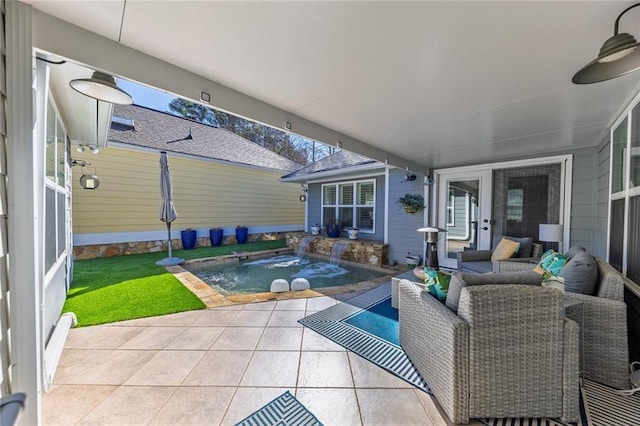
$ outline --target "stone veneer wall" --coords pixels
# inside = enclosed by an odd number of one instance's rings
[[[74,246],[74,259],[88,259],[145,253],[167,251],[167,240],[157,240],[155,241],[135,242],[92,245],[78,246]],[[270,240],[285,239],[286,233],[258,233],[258,234],[248,234],[248,242]],[[196,241],[196,247],[207,247],[211,246],[209,236],[204,237],[198,237]],[[235,235],[224,235],[222,245],[233,244],[237,243]],[[181,239],[173,239],[172,242],[174,250],[182,249],[182,244]]]
[[[337,242],[347,243],[348,245],[343,254],[342,259],[348,261],[364,264],[377,267],[388,264],[388,245],[378,241],[364,240],[353,240],[341,238],[332,238],[321,236],[316,236],[306,233],[286,233],[287,245],[296,252],[302,239],[307,236],[312,237],[305,251],[305,252],[322,255],[330,257],[333,246]]]

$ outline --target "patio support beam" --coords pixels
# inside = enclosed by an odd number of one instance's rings
[[[295,133],[328,144],[341,147],[379,161],[401,168],[408,168],[415,172],[423,173],[424,167],[363,142],[352,138],[247,95],[164,61],[37,10],[33,8],[33,42],[35,48],[120,76],[158,88],[192,100],[198,100],[202,91],[212,94],[213,107],[260,122],[282,130],[285,122],[292,122]]]
[[[7,19],[6,23],[7,53],[7,167],[8,221],[8,248],[10,259],[9,278],[11,346],[11,392],[25,392],[27,396],[25,409],[20,418],[23,425],[40,424],[42,343],[41,302],[40,291],[42,283],[39,251],[38,224],[37,206],[42,205],[36,200],[43,195],[35,183],[42,172],[43,165],[37,162],[36,143],[33,136],[34,116],[31,23],[31,7],[16,1],[6,1]]]

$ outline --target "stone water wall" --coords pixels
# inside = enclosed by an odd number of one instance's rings
[[[74,246],[74,259],[89,259],[136,254],[167,251],[168,249],[166,240],[158,240],[152,241],[92,245],[78,246]],[[287,234],[278,232],[279,233],[256,233],[248,235],[248,242],[283,239]],[[196,240],[196,247],[211,247],[209,236],[205,237],[198,237]],[[222,245],[233,244],[238,244],[235,235],[224,235]],[[172,240],[172,244],[173,250],[183,249],[182,243],[180,238]]]
[[[301,241],[306,237],[312,237],[305,251],[306,252],[330,257],[333,247],[336,242],[341,242],[347,245],[342,257],[343,260],[359,263],[371,266],[380,267],[388,263],[388,245],[379,241],[363,240],[352,240],[341,238],[331,238],[323,236],[313,236],[307,233],[288,233],[286,236],[287,245],[296,253]]]

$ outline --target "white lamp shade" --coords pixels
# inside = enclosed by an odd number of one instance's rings
[[[547,242],[563,242],[563,225],[559,224],[539,224],[539,240]]]

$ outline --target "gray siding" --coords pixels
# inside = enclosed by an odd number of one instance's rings
[[[471,236],[470,228],[471,214],[469,203],[469,199],[466,192],[456,189],[454,193],[454,226],[447,226],[447,238],[457,240],[469,240]]]
[[[594,170],[596,171],[596,184],[595,215],[593,233],[593,238],[592,253],[596,256],[606,259],[607,247],[607,229],[609,209],[609,179],[610,147],[608,138],[599,145],[595,150]]]
[[[404,170],[392,169],[389,174],[389,223],[388,227],[389,235],[388,239],[389,249],[388,257],[390,262],[394,261],[400,264],[405,264],[404,259],[408,252],[417,255],[423,256],[423,243],[424,235],[415,231],[417,229],[425,226],[425,214],[428,210],[428,208],[415,214],[408,214],[404,212],[397,202],[398,198],[408,193],[418,193],[424,195],[424,176],[418,175],[415,181],[411,182],[402,182],[405,175]],[[426,199],[424,203],[429,203]]]
[[[593,252],[594,230],[596,215],[596,209],[595,205],[596,195],[596,174],[594,173],[595,161],[595,148],[585,148],[573,152],[572,186],[571,201],[571,212],[570,245],[576,245],[585,247],[589,252]]]
[[[375,233],[359,232],[359,238],[365,240],[384,240],[384,230],[385,214],[384,210],[385,200],[385,180],[384,176],[363,177],[360,175],[357,177],[348,177],[342,176],[334,181],[322,183],[313,183],[308,185],[308,223],[310,227],[316,224],[322,225],[322,185],[328,183],[337,183],[364,180],[375,179],[375,184],[376,194],[374,215]],[[343,236],[347,236],[345,231]],[[310,232],[310,229],[306,231]]]

